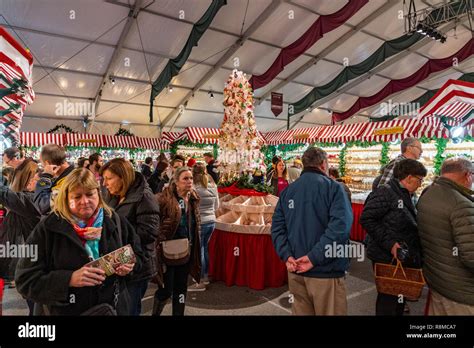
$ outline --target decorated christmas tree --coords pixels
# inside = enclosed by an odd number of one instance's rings
[[[253,100],[253,94],[251,86],[245,74],[241,71],[233,70],[228,79],[224,91],[224,117],[220,128],[219,155],[218,160],[220,164],[221,174],[221,180],[225,181],[229,181],[243,176],[265,171],[264,156],[260,150],[264,140],[259,135],[257,129],[254,115]]]

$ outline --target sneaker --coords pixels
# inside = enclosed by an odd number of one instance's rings
[[[206,289],[206,285],[202,283],[196,283],[192,285],[186,290],[191,291],[205,291]]]

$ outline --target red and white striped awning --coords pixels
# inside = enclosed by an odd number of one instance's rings
[[[474,83],[456,80],[448,80],[430,100],[421,108],[417,118],[422,119],[433,116],[438,117],[445,116],[458,122],[461,122],[465,116],[466,116],[474,110]]]
[[[466,127],[466,134],[472,137],[474,137],[474,124],[471,124]]]
[[[401,140],[407,137],[416,137],[417,135],[416,131],[417,131],[420,125],[420,121],[414,118],[410,119],[392,120],[389,121],[375,122],[366,123],[368,124],[364,131],[359,138],[362,141],[367,141],[388,142],[397,140]]]
[[[162,141],[166,143],[171,144],[176,141],[183,139],[186,137],[186,133],[184,132],[163,132],[162,135]]]
[[[424,136],[430,138],[446,138],[449,136],[449,132],[447,128],[445,128],[440,119],[436,117],[426,117],[421,120],[418,128],[416,132],[415,137],[420,138]]]
[[[347,142],[351,141],[358,140],[360,136],[367,126],[368,123],[354,123],[352,124],[342,124],[331,126],[327,126],[323,127],[323,128],[318,136],[318,142]]]
[[[217,144],[219,139],[220,130],[216,128],[209,128],[191,127],[187,127],[185,130],[187,136],[189,140],[195,143],[208,144]]]
[[[160,138],[139,138],[141,146],[140,147],[144,149],[155,150],[163,150],[168,148],[168,143],[163,142]]]
[[[287,139],[293,134],[294,130],[290,129],[292,130],[278,131],[268,132],[264,134],[265,139],[267,144],[270,145],[274,145],[285,144]]]
[[[20,145],[28,147],[40,147],[44,145],[53,143],[63,147],[64,143],[64,134],[46,133],[22,132],[20,132]]]
[[[302,128],[294,129],[294,132],[286,139],[285,143],[289,144],[306,143],[312,143],[316,141],[317,141],[317,137],[324,127],[310,127],[308,128]]]
[[[74,133],[65,133],[65,146],[72,146],[93,147],[100,147],[104,146],[103,135],[94,134]]]
[[[263,142],[265,144],[266,144],[266,140],[262,132],[258,131],[257,130],[257,135],[259,140]]]
[[[139,148],[141,147],[141,143],[138,137],[134,136],[124,136],[108,135],[104,135],[103,138],[103,146],[105,147],[118,148]]]

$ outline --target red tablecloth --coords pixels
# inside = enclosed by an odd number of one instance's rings
[[[238,286],[246,286],[253,289],[260,290],[270,287],[282,287],[287,281],[287,272],[285,264],[280,260],[275,251],[272,243],[270,235],[240,234],[242,233],[227,232],[215,229],[209,243],[209,260],[210,264],[209,275],[213,280],[224,281],[227,286],[237,285]]]
[[[362,213],[364,205],[356,203],[352,203],[353,217],[353,222],[350,235],[350,239],[356,241],[362,242],[365,238],[366,236],[366,232],[360,224],[359,221],[360,221],[360,217]]]

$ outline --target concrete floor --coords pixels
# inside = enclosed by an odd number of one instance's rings
[[[289,294],[287,286],[259,291],[243,287],[227,287],[222,281],[209,284],[207,291],[197,292],[188,292],[185,315],[291,315],[291,305],[289,301]],[[349,315],[374,315],[375,309],[376,289],[374,283],[371,263],[367,260],[360,262],[352,261],[346,281]],[[3,315],[28,315],[26,303],[17,292],[16,289],[5,289],[3,304]],[[151,283],[143,300],[142,315],[151,315],[153,296],[156,286]],[[425,287],[421,300],[414,302],[409,302],[410,315],[423,315],[427,292]],[[171,305],[167,304],[162,315],[171,315]]]

